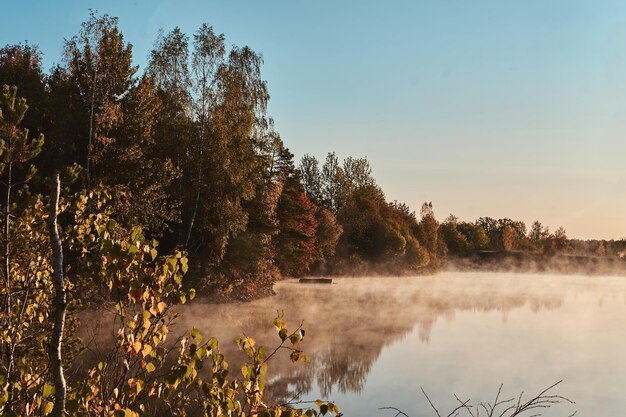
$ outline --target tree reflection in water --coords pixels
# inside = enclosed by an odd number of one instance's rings
[[[524,280],[522,276],[504,278],[502,284],[494,285],[494,277],[478,273],[457,273],[426,277],[400,278],[355,278],[335,279],[336,285],[299,284],[294,281],[284,281],[276,285],[276,296],[248,303],[216,304],[201,300],[178,308],[180,316],[174,333],[195,327],[203,334],[218,337],[221,349],[234,367],[241,356],[232,342],[242,334],[255,337],[258,343],[268,346],[276,345],[276,335],[271,322],[277,310],[285,310],[288,321],[296,325],[303,320],[306,337],[303,347],[310,358],[309,364],[293,366],[285,356],[275,361],[270,365],[269,396],[266,401],[284,402],[305,396],[317,387],[321,395],[328,398],[334,392],[360,392],[364,387],[369,373],[384,347],[402,339],[416,327],[421,341],[428,344],[434,324],[441,318],[450,321],[455,320],[455,312],[468,311],[484,312],[499,311],[505,321],[509,311],[527,306],[533,311],[560,308],[564,295],[556,288],[546,291],[544,281]],[[102,320],[99,312],[86,313],[86,323]],[[537,285],[544,285],[538,291]]]

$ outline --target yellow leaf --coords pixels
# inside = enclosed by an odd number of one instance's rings
[[[148,344],[146,344],[143,346],[142,353],[143,357],[147,356],[152,350],[152,346]]]
[[[164,302],[162,301],[158,303],[157,306],[159,313],[162,313],[165,309],[167,306],[168,305]]]
[[[47,415],[51,413],[53,408],[54,403],[49,401],[45,403],[42,409],[44,415]]]

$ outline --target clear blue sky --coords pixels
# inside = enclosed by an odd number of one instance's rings
[[[423,201],[432,201],[439,219],[453,213],[466,221],[482,216],[518,218],[529,223],[537,218],[554,229],[562,224],[570,237],[626,238],[626,1],[529,0],[523,1],[444,0],[412,1],[321,0],[313,2],[277,0],[267,1],[152,0],[122,1],[21,0],[4,4],[0,38],[4,44],[27,40],[41,47],[46,67],[61,60],[63,39],[75,35],[90,8],[119,17],[126,39],[134,45],[134,61],[142,68],[159,29],[169,30],[177,25],[190,35],[205,21],[226,35],[228,43],[250,46],[265,56],[264,74],[272,97],[270,111],[283,138],[297,158],[308,152],[322,159],[327,151],[335,150],[339,156],[367,156],[388,198],[406,202],[417,211]]]

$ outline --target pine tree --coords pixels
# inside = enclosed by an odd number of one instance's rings
[[[289,276],[300,276],[309,271],[310,267],[318,256],[316,245],[316,238],[317,224],[315,218],[315,208],[304,191],[299,173],[293,166],[293,155],[286,149],[282,152],[283,168],[285,175],[285,183],[278,203],[277,214],[280,227],[276,242],[276,260],[282,273]]]

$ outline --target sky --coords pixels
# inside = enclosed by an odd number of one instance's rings
[[[64,39],[77,34],[89,8],[118,17],[125,39],[134,45],[134,62],[143,69],[160,28],[167,32],[177,26],[190,36],[204,22],[226,36],[227,44],[248,45],[264,56],[263,74],[271,96],[269,111],[284,142],[298,159],[307,152],[323,160],[328,151],[335,151],[339,157],[367,157],[388,199],[404,202],[418,212],[422,203],[430,200],[440,221],[451,213],[468,222],[482,216],[541,222],[553,230],[562,225],[572,238],[626,238],[626,1],[530,0],[520,1],[492,0],[371,1],[367,0],[270,1],[156,0],[22,0],[4,4],[0,43],[28,42],[42,49],[45,67],[61,62]]]

